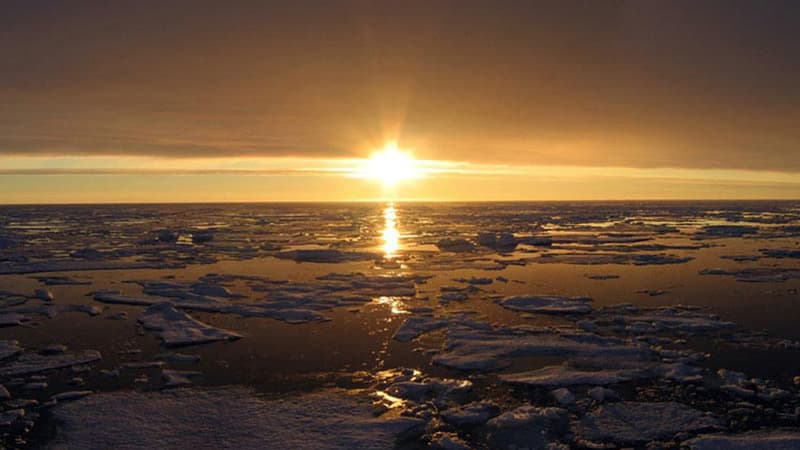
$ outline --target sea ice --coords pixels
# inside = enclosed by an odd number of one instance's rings
[[[739,434],[714,434],[702,435],[682,443],[692,450],[749,450],[753,449],[764,450],[793,450],[800,449],[800,433],[792,429],[777,429],[773,430],[763,430],[750,432]]]
[[[84,350],[84,351],[73,353],[66,353],[55,355],[41,355],[37,353],[26,353],[20,356],[15,360],[7,363],[0,366],[0,375],[5,377],[25,375],[78,365],[85,364],[102,359],[100,352],[93,350]]]
[[[630,444],[647,442],[660,439],[669,439],[681,432],[695,432],[721,427],[721,422],[712,416],[676,402],[622,402],[602,405],[582,418],[577,427],[577,432],[580,437],[592,441],[626,443]]]
[[[179,389],[157,392],[120,392],[96,394],[76,401],[57,405],[52,411],[59,426],[58,433],[46,448],[121,449],[160,448],[226,448],[249,449],[271,448],[328,450],[345,449],[383,450],[392,447],[398,438],[424,426],[423,420],[408,417],[374,416],[374,408],[368,399],[339,390],[328,390],[275,400],[264,400],[251,389],[232,387],[208,390],[194,389]]]
[[[585,314],[591,312],[591,307],[589,304],[592,300],[587,297],[569,297],[550,295],[529,295],[525,296],[517,296],[507,297],[499,300],[500,305],[508,309],[531,313],[558,314]]]
[[[159,303],[151,306],[140,315],[138,319],[144,328],[155,332],[162,340],[165,345],[183,345],[198,344],[223,340],[231,340],[241,338],[239,334],[224,329],[216,328],[192,318],[187,314],[176,309],[170,303]]]

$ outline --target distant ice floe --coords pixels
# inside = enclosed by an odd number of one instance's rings
[[[593,299],[586,297],[569,297],[550,295],[527,295],[525,296],[516,296],[506,297],[498,300],[498,303],[505,308],[517,311],[533,313],[556,314],[584,314],[589,313],[592,309],[590,304]]]
[[[794,279],[800,279],[800,269],[791,268],[769,267],[754,267],[735,270],[731,270],[715,268],[704,269],[698,272],[701,275],[718,275],[731,276],[735,277],[736,281],[759,283],[779,283]]]
[[[374,407],[367,398],[341,390],[329,390],[272,400],[263,399],[251,389],[232,387],[213,389],[177,389],[161,392],[120,392],[96,394],[67,404],[60,404],[53,408],[53,415],[60,425],[58,434],[46,448],[97,448],[99,442],[103,448],[131,449],[136,448],[230,448],[249,449],[272,448],[325,450],[346,449],[382,450],[393,447],[397,439],[421,429],[425,422],[417,418],[386,415],[376,416]]]
[[[535,259],[530,260],[530,262],[541,263],[549,263],[583,265],[656,265],[679,264],[691,261],[692,257],[667,254],[648,254],[626,253],[546,253]]]
[[[309,249],[307,250],[294,250],[277,253],[273,256],[283,259],[290,259],[299,262],[328,263],[336,263],[356,261],[364,261],[380,259],[381,255],[376,253],[366,252],[342,251],[334,249]]]

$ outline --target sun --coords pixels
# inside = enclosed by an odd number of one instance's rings
[[[402,180],[418,177],[420,174],[413,157],[410,153],[400,150],[395,142],[390,142],[382,149],[371,155],[370,159],[366,161],[362,170],[365,177],[382,181],[386,184],[394,184]]]

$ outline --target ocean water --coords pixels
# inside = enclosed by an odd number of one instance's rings
[[[639,446],[655,440],[676,446],[698,434],[723,430],[737,433],[796,425],[794,377],[800,375],[800,306],[800,202],[716,202],[382,203],[331,204],[217,204],[0,206],[0,317],[0,340],[19,342],[17,352],[0,362],[0,382],[11,392],[5,410],[24,410],[26,415],[4,425],[6,446],[69,445],[70,429],[62,427],[64,410],[51,399],[66,391],[92,391],[94,397],[124,393],[166,395],[179,383],[182,391],[238,386],[275,401],[330,389],[357,392],[396,415],[417,418],[425,426],[400,445],[424,448],[447,436],[477,448],[497,448],[531,439],[482,419],[468,425],[443,417],[466,402],[493,401],[488,418],[523,405],[563,407],[569,414],[568,431],[544,430],[549,441],[579,448],[592,442]],[[596,383],[616,391],[624,401],[654,404],[674,401],[715,417],[722,425],[656,436],[599,436],[589,425],[600,403],[587,392]],[[564,385],[577,400],[563,404],[550,394],[559,380],[542,381],[542,367],[573,367],[595,374],[626,366],[632,357],[638,368],[611,380]],[[461,380],[472,384],[467,397],[435,397],[430,380]],[[422,397],[400,390],[396,384],[410,381],[430,387]],[[738,382],[717,373],[720,368],[739,372],[758,382]],[[689,376],[669,376],[660,368],[677,362]],[[19,361],[39,354],[32,368],[20,369]],[[613,366],[580,361],[592,358],[613,358]],[[98,351],[102,357],[80,362],[81,352]],[[176,383],[169,370],[193,371]],[[71,414],[80,414],[82,399],[69,406]],[[503,378],[524,373],[522,384]],[[147,322],[145,310],[162,322]],[[9,402],[33,399],[39,404]]]

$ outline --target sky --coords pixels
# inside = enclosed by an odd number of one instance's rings
[[[339,1],[92,1],[0,0],[0,203],[216,201],[326,201],[373,200],[388,196],[412,200],[520,200],[758,198],[800,198],[800,2],[772,0],[572,1],[457,0]],[[392,140],[417,158],[425,173],[392,187],[352,173],[366,158]]]

